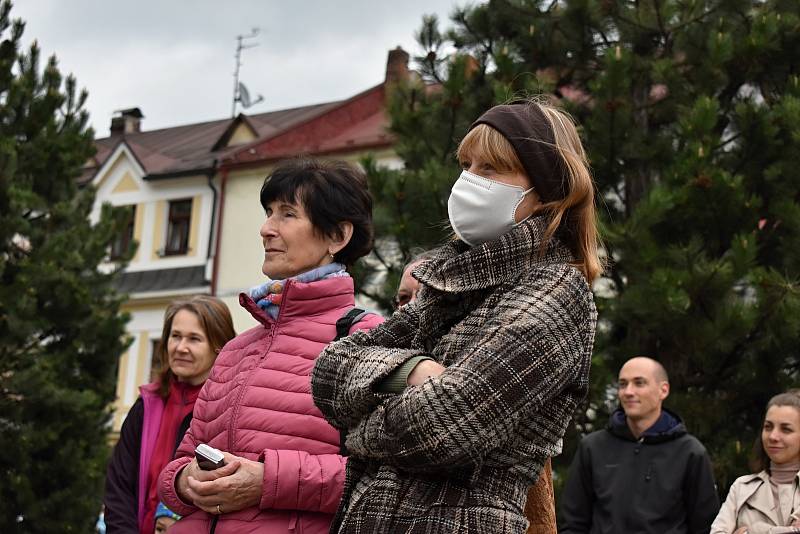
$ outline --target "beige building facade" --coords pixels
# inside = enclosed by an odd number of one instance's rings
[[[98,188],[93,217],[98,217],[103,203],[127,207],[132,211],[131,223],[110,252],[110,261],[133,240],[139,247],[117,285],[129,297],[123,308],[131,317],[126,330],[133,342],[119,361],[113,432],[118,432],[124,418],[138,396],[138,387],[150,381],[155,349],[160,338],[165,308],[175,299],[196,294],[211,294],[220,297],[230,307],[237,333],[256,325],[238,303],[239,293],[266,280],[261,271],[263,248],[259,234],[264,215],[258,197],[265,178],[280,160],[302,155],[345,160],[355,164],[369,154],[380,164],[394,168],[402,164],[393,151],[386,110],[387,87],[397,78],[408,76],[408,54],[398,48],[389,52],[385,82],[345,100],[220,120],[149,131],[141,130],[143,115],[138,108],[124,110],[112,119],[111,136],[96,140],[97,156],[85,166],[82,181]]]

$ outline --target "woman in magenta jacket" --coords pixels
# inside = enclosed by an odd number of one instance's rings
[[[132,407],[125,419],[107,471],[104,501],[105,507],[104,518],[109,534],[153,534],[157,504],[157,481],[159,473],[170,460],[188,427],[195,401],[221,349],[235,334],[229,310],[223,302],[211,296],[197,296],[175,301],[166,309],[160,345],[157,351],[158,363],[157,380],[140,388],[141,396]]]
[[[340,454],[339,432],[327,423],[311,398],[309,376],[318,354],[336,336],[336,322],[354,307],[354,285],[345,267],[372,250],[372,203],[363,174],[346,164],[299,160],[280,166],[266,179],[259,196],[266,216],[260,231],[264,252],[262,271],[270,280],[240,296],[240,303],[260,324],[235,338],[220,354],[195,407],[194,418],[174,460],[161,472],[159,492],[166,506],[185,517],[169,530],[173,534],[202,532],[231,533],[280,533],[284,532],[327,533],[344,485],[345,459]],[[195,447],[203,442],[224,452],[226,465],[213,471],[202,471],[194,458]],[[355,324],[354,329],[374,327],[381,319],[371,313]]]

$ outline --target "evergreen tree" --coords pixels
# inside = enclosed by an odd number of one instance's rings
[[[87,114],[83,109],[86,93],[77,91],[73,77],[62,78],[54,56],[41,69],[39,48],[35,42],[24,54],[19,47],[25,24],[10,18],[11,3],[6,0],[0,3],[0,452],[0,531],[7,533],[90,532],[99,512],[108,451],[109,408],[114,398],[116,361],[125,348],[125,317],[118,312],[121,300],[110,285],[117,268],[103,274],[97,267],[106,259],[111,240],[125,226],[124,215],[104,206],[96,224],[88,222],[95,194],[89,187],[79,189],[75,183],[82,166],[93,153],[93,132],[87,128]]]
[[[578,432],[603,426],[607,412],[615,406],[613,384],[617,370],[628,357],[643,354],[661,360],[671,373],[672,393],[666,404],[678,412],[711,452],[722,494],[737,475],[747,472],[746,460],[768,397],[798,383],[800,312],[800,174],[800,3],[788,0],[649,0],[644,2],[597,0],[492,0],[488,4],[458,9],[453,15],[453,27],[442,36],[434,19],[425,19],[419,37],[426,52],[417,60],[428,85],[410,83],[397,89],[391,113],[399,153],[406,163],[405,172],[370,171],[382,210],[378,235],[392,236],[403,252],[418,239],[427,244],[444,238],[444,233],[423,233],[447,214],[441,210],[458,171],[451,151],[479,111],[522,94],[551,94],[579,121],[595,175],[608,263],[607,277],[594,287],[601,312],[589,400],[576,417]],[[424,207],[406,216],[396,214],[392,196],[408,197],[407,185],[423,196]],[[571,459],[571,442],[556,463],[561,473]]]
[[[371,192],[375,200],[374,219],[376,243],[371,271],[363,261],[354,278],[365,278],[376,271],[388,273],[381,286],[368,285],[359,287],[361,293],[371,298],[387,311],[391,308],[391,299],[398,285],[403,268],[417,250],[433,248],[442,244],[451,234],[448,218],[447,205],[450,187],[461,171],[454,155],[460,138],[479,113],[492,105],[493,95],[487,84],[486,65],[465,54],[443,55],[448,40],[439,31],[436,15],[426,17],[416,37],[425,53],[415,59],[421,75],[395,84],[389,88],[390,131],[395,135],[394,149],[405,164],[401,170],[378,167],[371,158],[364,161]]]

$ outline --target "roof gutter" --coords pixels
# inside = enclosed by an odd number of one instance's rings
[[[224,212],[226,187],[229,171],[228,167],[220,166],[221,177],[221,181],[219,197],[219,214],[218,223],[216,227],[216,241],[214,245],[214,253],[212,265],[211,287],[210,290],[212,296],[216,296],[217,292],[218,274],[221,236]]]
[[[214,236],[215,224],[217,208],[218,192],[213,182],[213,179],[216,173],[216,166],[217,160],[215,160],[213,167],[206,172],[207,179],[207,183],[212,192],[212,206],[211,223],[208,237],[207,256],[207,261],[212,258],[212,249]],[[212,281],[214,276],[213,266],[211,275]],[[212,296],[213,294],[213,284],[212,286]]]

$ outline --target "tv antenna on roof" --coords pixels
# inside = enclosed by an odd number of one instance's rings
[[[259,94],[256,99],[253,100],[244,84],[239,81],[239,73],[241,65],[241,54],[242,50],[258,46],[258,43],[247,43],[244,41],[254,39],[260,32],[260,28],[254,27],[248,35],[237,35],[237,46],[235,58],[236,60],[234,76],[234,89],[232,107],[232,118],[236,116],[236,106],[238,102],[246,109],[264,100],[263,96]]]

